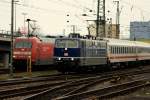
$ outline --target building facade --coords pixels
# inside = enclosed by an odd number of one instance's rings
[[[116,24],[106,24],[105,29],[105,34],[106,38],[114,38],[119,39],[119,35],[116,31]],[[90,24],[89,27],[89,34],[93,36],[96,36],[96,25],[94,24]],[[99,29],[100,33],[102,29],[101,30],[101,26]]]
[[[135,22],[130,22],[130,40],[134,40],[145,39],[150,39],[150,21],[146,22],[143,22],[137,21]]]

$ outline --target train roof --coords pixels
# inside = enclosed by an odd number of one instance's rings
[[[150,43],[148,43],[136,41],[125,40],[117,39],[105,38],[104,40],[108,41],[108,45],[114,45],[127,46],[131,46],[144,47],[150,47]]]
[[[22,36],[23,37],[18,37],[15,39],[31,39],[29,40],[33,39],[45,42],[55,42],[55,38],[53,37],[38,37],[34,36],[30,37]]]
[[[133,41],[120,39],[106,38],[94,40],[92,39],[88,39],[78,38],[74,38],[65,37],[61,38],[56,38],[59,39],[69,39],[82,40],[91,41],[91,40],[95,41],[99,41],[103,42],[107,41],[108,45],[112,45],[123,46],[133,46],[136,47],[134,46],[139,47],[150,47],[150,43],[148,43],[137,41]]]
[[[59,37],[55,39],[63,39],[61,40],[65,39],[63,40],[68,39],[72,40],[70,39],[77,40],[81,40],[92,41],[90,40],[95,41],[107,41],[102,39],[101,40],[99,39],[85,38],[76,38],[64,37]]]

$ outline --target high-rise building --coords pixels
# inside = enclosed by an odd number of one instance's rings
[[[134,22],[130,22],[130,39],[133,40],[146,39],[150,39],[150,21],[144,22],[140,21],[136,21]]]

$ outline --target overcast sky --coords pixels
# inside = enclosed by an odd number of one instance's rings
[[[19,1],[16,7],[16,24],[17,28],[19,27],[23,27],[24,25],[24,17],[22,13],[27,13],[26,18],[29,18],[37,21],[36,23],[38,24],[44,33],[52,35],[61,34],[63,34],[63,30],[66,29],[67,32],[71,29],[71,25],[75,25],[77,26],[77,30],[78,32],[82,32],[82,34],[87,34],[86,28],[88,24],[86,20],[90,19],[94,19],[97,17],[93,15],[97,13],[96,12],[97,0],[16,0]],[[150,16],[150,12],[149,10],[150,8],[149,3],[150,5],[150,0],[119,0],[120,2],[120,7],[121,11],[120,16],[121,32],[123,36],[127,36],[129,32],[129,25],[130,21],[149,21]],[[11,12],[10,14],[11,4],[11,0],[0,0],[0,10],[1,8],[0,15],[0,30],[2,29],[6,30],[10,30],[10,22],[11,24],[10,18]],[[111,17],[113,19],[113,23],[115,23],[116,8],[116,4],[112,2],[115,0],[106,0],[106,19]],[[89,16],[87,17],[81,15],[85,13]],[[90,9],[94,10],[92,11],[94,12],[89,12]],[[107,11],[111,11],[108,13]]]

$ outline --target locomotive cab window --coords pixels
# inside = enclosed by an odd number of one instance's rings
[[[32,43],[28,41],[18,41],[20,42],[16,42],[15,47],[16,48],[31,48],[32,47]]]
[[[78,41],[76,40],[67,39],[63,39],[61,40],[56,40],[56,47],[59,48],[77,48],[78,46]]]

